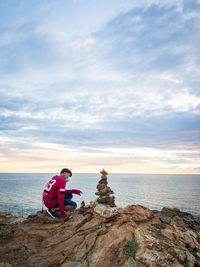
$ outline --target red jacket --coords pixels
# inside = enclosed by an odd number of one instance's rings
[[[65,190],[66,182],[64,178],[60,176],[54,176],[47,184],[43,192],[43,199],[54,199],[44,202],[44,203],[47,208],[54,208],[58,200],[58,206],[60,211],[61,217],[66,218],[67,216],[67,215],[64,211],[64,201],[65,193],[72,193],[79,194],[80,192],[80,190],[73,189],[71,190]]]

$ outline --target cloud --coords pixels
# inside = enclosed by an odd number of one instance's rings
[[[108,168],[109,172],[124,172],[129,173],[133,171],[136,172],[148,173],[153,171],[159,173],[160,170],[169,173],[183,173],[186,171],[195,172],[199,165],[199,151],[169,150],[154,149],[139,147],[122,149],[122,148],[111,147],[101,148],[94,148],[89,151],[83,148],[82,151],[65,146],[57,145],[49,143],[44,146],[44,144],[35,143],[31,149],[1,147],[0,160],[3,165],[3,172],[10,171],[10,160],[12,160],[12,169],[16,172],[21,170],[28,171],[32,170],[36,171],[47,172],[51,171],[56,172],[67,164],[75,172],[97,172],[101,166]]]
[[[199,5],[195,5],[195,0],[189,4],[184,4],[184,8],[177,9],[172,5],[153,5],[148,8],[146,6],[135,8],[128,12],[117,17],[113,20],[109,22],[99,35],[104,41],[106,57],[112,62],[114,66],[133,75],[134,81],[138,79],[141,87],[141,76],[144,81],[152,80],[151,75],[156,79],[154,86],[159,87],[161,93],[162,89],[166,90],[170,85],[180,90],[183,84],[190,89],[192,80],[199,82],[199,53],[197,53],[198,48],[199,36],[195,34],[199,29],[199,17],[197,13],[193,14],[194,4],[197,12]],[[165,89],[156,76],[165,74],[174,76],[175,81],[179,80],[179,86],[176,86],[171,79],[171,85],[165,82]]]
[[[12,15],[9,20],[5,15],[1,19],[2,23],[0,29],[1,40],[0,65],[0,104],[1,144],[3,148],[6,143],[15,156],[24,148],[35,155],[37,149],[42,149],[43,154],[50,144],[58,145],[57,152],[64,145],[68,144],[71,149],[77,150],[77,157],[84,154],[86,149],[91,152],[86,156],[88,161],[95,151],[101,151],[98,157],[91,161],[91,165],[98,164],[97,159],[102,162],[101,157],[105,156],[110,163],[116,154],[114,149],[129,149],[139,148],[146,152],[150,149],[155,149],[156,153],[160,149],[171,150],[171,155],[175,155],[173,164],[168,156],[164,162],[155,157],[155,165],[166,167],[169,161],[169,168],[184,168],[176,156],[175,149],[189,151],[199,147],[200,78],[199,71],[199,44],[200,40],[198,35],[200,18],[199,14],[200,6],[198,2],[170,1],[125,1],[95,2],[79,0],[57,3],[53,1],[46,2],[42,4],[37,1],[28,6],[25,1],[21,1],[21,8],[14,4],[11,9]],[[125,153],[121,163],[122,169],[131,168],[131,164],[128,160],[129,153]],[[190,152],[184,159],[185,166],[192,166],[192,162],[185,159],[190,157]],[[150,165],[144,155],[144,165],[155,167],[152,161]],[[137,169],[142,160],[137,153],[134,161],[138,160]],[[10,2],[0,7],[6,11],[10,6]],[[106,147],[111,147],[113,151],[105,155]],[[89,9],[92,17],[88,16]],[[36,149],[34,144],[39,144]]]

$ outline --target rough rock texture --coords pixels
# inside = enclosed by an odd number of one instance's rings
[[[106,219],[94,214],[91,206],[84,206],[80,209],[75,211],[67,222],[64,222],[60,219],[54,219],[44,212],[39,212],[34,215],[17,217],[9,214],[0,216],[0,266],[15,267],[50,267],[54,267],[58,266],[63,267],[125,267],[134,266],[138,267],[147,266],[172,266],[176,267],[185,266],[200,266],[200,216],[196,216],[173,209],[165,208],[161,211],[152,211],[140,205],[130,205],[123,209],[118,209],[118,214],[113,218]]]

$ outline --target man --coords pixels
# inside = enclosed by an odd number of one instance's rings
[[[65,168],[63,169],[62,169],[59,176],[57,175],[53,177],[52,178],[47,184],[43,192],[43,201],[46,207],[47,207],[47,211],[51,217],[56,218],[62,217],[65,221],[68,219],[68,215],[66,214],[64,210],[72,210],[76,208],[77,206],[76,202],[75,202],[71,200],[73,196],[72,194],[76,194],[81,195],[82,191],[74,189],[70,190],[65,190],[66,182],[69,182],[69,177],[71,177],[72,173],[69,169]],[[59,209],[60,213],[59,215],[58,211]]]

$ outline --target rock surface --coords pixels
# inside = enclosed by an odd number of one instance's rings
[[[94,213],[92,206],[84,206],[73,213],[68,221],[64,222],[60,219],[54,219],[44,212],[39,212],[35,215],[15,217],[10,214],[0,214],[0,266],[15,267],[54,267],[58,266],[63,267],[125,267],[160,266],[167,267],[193,266],[195,267],[200,266],[200,216],[188,214],[176,209],[165,208],[160,211],[152,211],[140,205],[130,205],[125,208],[119,209],[117,216],[106,219]]]

